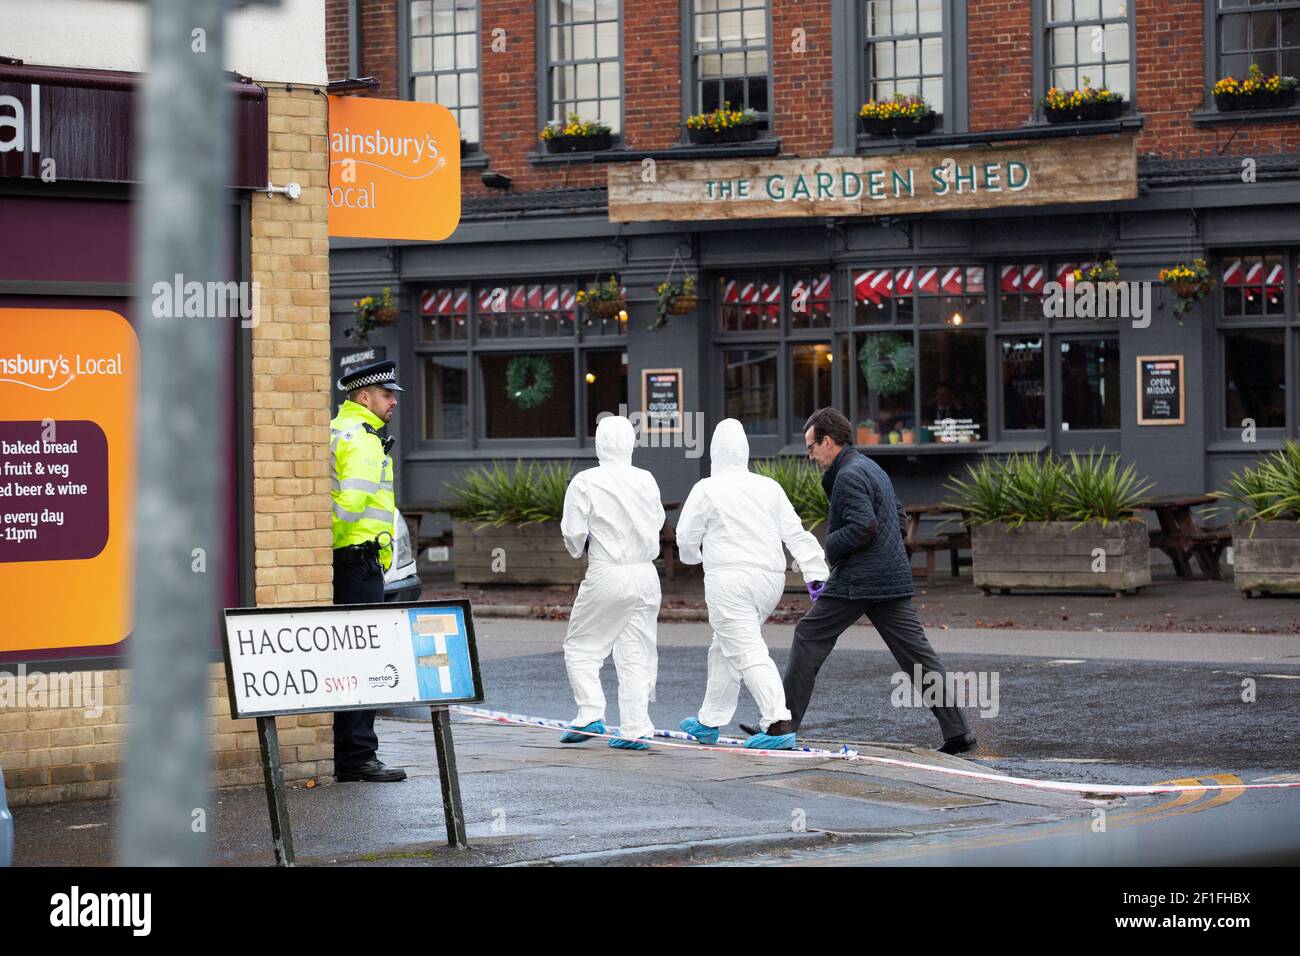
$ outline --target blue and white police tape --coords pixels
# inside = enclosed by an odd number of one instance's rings
[[[671,742],[676,740],[696,741],[695,737],[684,732],[655,729],[654,737],[667,739],[651,741],[655,745],[698,751],[702,750],[763,757],[786,757],[859,761],[1036,789],[1096,795],[1150,795],[1167,793],[1300,788],[1300,780],[1242,784],[1187,784],[1136,785],[1079,783],[1039,780],[899,759],[862,754],[844,745],[838,751],[810,748],[791,750],[753,750],[743,748],[744,741],[736,738],[720,738],[717,745]],[[454,705],[449,710],[466,716],[501,724],[577,732],[596,738],[619,739],[618,728],[609,728],[605,734],[576,730],[563,721]]]

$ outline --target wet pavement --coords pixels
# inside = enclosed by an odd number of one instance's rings
[[[1227,840],[1227,848],[1253,846],[1247,833],[1257,815],[1290,840],[1300,816],[1300,790],[1093,799],[909,769],[821,758],[775,757],[659,745],[647,753],[615,751],[601,742],[562,746],[553,730],[504,726],[459,718],[453,723],[471,850],[447,849],[431,728],[424,721],[380,720],[381,759],[407,768],[411,779],[401,784],[334,784],[288,791],[298,861],[307,865],[654,864],[726,860],[772,863],[970,862],[973,849],[1034,863],[1102,853],[1100,840],[1058,850],[1051,840],[1095,836],[1099,809],[1115,818],[1108,847],[1185,855],[1210,850],[1194,838]],[[986,705],[969,713],[981,746],[968,760],[933,754],[938,726],[926,709],[890,703],[896,666],[870,627],[848,631],[823,669],[800,741],[811,746],[849,743],[863,752],[929,764],[1067,781],[1145,784],[1173,780],[1228,784],[1285,778],[1300,771],[1300,637],[954,629],[930,634],[950,670],[985,675]],[[560,651],[563,623],[475,617],[488,708],[568,720],[573,710]],[[16,809],[17,865],[88,865],[111,862],[115,805],[103,802]],[[698,623],[660,624],[660,680],[650,716],[667,729],[695,711],[703,690],[708,629]],[[255,866],[272,862],[264,792],[256,787],[218,792],[207,819],[215,862]],[[779,666],[783,663],[792,627],[771,624],[764,630]],[[1189,829],[1152,844],[1124,821],[1131,816],[1148,835],[1174,818]],[[618,720],[612,664],[603,673],[612,722]],[[753,716],[747,693],[736,719]],[[1254,702],[1242,700],[1246,680],[1254,683]],[[997,844],[964,849],[965,842],[991,840]]]

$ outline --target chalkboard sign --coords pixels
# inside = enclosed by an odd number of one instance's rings
[[[643,369],[642,374],[642,413],[643,429],[650,433],[679,432],[682,428],[682,368],[669,369]]]
[[[331,383],[332,403],[336,406],[343,401],[334,387],[342,376],[358,366],[385,360],[387,350],[381,346],[353,346],[344,348],[335,347],[332,351],[333,379]]]
[[[1180,425],[1185,423],[1184,396],[1184,355],[1165,355],[1161,356],[1141,356],[1137,357],[1138,401],[1138,425]]]

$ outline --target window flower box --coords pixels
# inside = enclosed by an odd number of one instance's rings
[[[698,145],[710,145],[753,141],[757,137],[760,119],[754,109],[732,110],[728,103],[710,112],[692,115],[685,121],[689,142]]]
[[[874,136],[888,136],[895,135],[908,136],[925,134],[933,130],[937,121],[937,114],[920,96],[905,96],[896,92],[889,101],[869,101],[860,108],[859,115],[864,133]]]
[[[1092,88],[1088,77],[1084,75],[1082,88],[1074,90],[1065,90],[1055,87],[1050,88],[1041,101],[1046,120],[1050,123],[1101,121],[1118,119],[1123,114],[1124,100],[1122,94],[1103,88]]]
[[[549,153],[571,153],[609,150],[612,146],[612,130],[606,125],[596,122],[582,120],[577,114],[570,114],[565,123],[554,121],[546,125],[539,135]]]
[[[1221,78],[1213,87],[1212,92],[1217,108],[1221,111],[1240,111],[1290,108],[1295,104],[1297,81],[1295,77],[1274,75],[1265,76],[1257,65],[1252,63],[1245,78],[1239,81],[1232,77]]]

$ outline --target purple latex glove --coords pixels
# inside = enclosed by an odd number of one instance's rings
[[[811,582],[806,585],[811,600],[814,604],[824,591],[826,586],[825,582],[818,581],[816,582]]]

